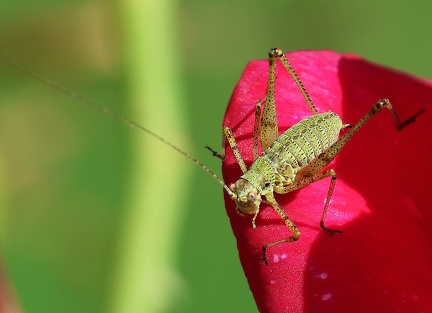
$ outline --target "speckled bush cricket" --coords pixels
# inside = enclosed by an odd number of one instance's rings
[[[343,124],[341,118],[334,112],[318,113],[309,95],[288,60],[280,49],[276,48],[269,51],[269,75],[264,107],[261,115],[263,101],[258,101],[255,112],[255,122],[253,136],[253,151],[254,161],[251,166],[247,168],[238,148],[232,132],[228,127],[224,127],[224,133],[226,137],[243,174],[230,188],[236,194],[233,198],[237,205],[237,210],[247,214],[255,214],[252,220],[253,228],[264,195],[267,203],[271,204],[293,234],[287,238],[266,244],[262,248],[262,260],[267,266],[266,250],[271,246],[286,242],[292,242],[298,240],[300,236],[299,230],[275,199],[274,193],[283,194],[299,189],[324,178],[332,177],[320,222],[320,228],[332,234],[343,232],[325,227],[325,220],[330,201],[334,190],[337,177],[336,172],[332,169],[324,170],[355,133],[380,111],[384,108],[388,109],[392,115],[397,129],[401,130],[407,125],[415,121],[416,117],[424,111],[422,110],[402,123],[388,99],[379,100],[355,125]],[[294,81],[301,92],[312,113],[310,117],[304,119],[291,127],[278,137],[278,127],[276,111],[275,89],[276,81],[276,60],[279,59]],[[263,153],[258,157],[258,136],[260,140]],[[350,128],[344,135],[339,138],[339,134],[345,128]]]
[[[234,136],[228,127],[224,127],[223,131],[232,149],[243,174],[234,185],[228,186],[208,168],[195,158],[146,128],[107,109],[70,90],[34,73],[23,67],[6,59],[3,61],[46,84],[102,112],[112,116],[129,125],[141,129],[170,146],[199,166],[220,183],[237,205],[237,210],[247,214],[255,214],[252,220],[253,228],[262,201],[261,196],[265,196],[266,202],[271,204],[283,220],[293,235],[287,238],[271,243],[265,244],[262,249],[262,260],[267,265],[266,251],[268,247],[281,243],[299,240],[300,234],[297,228],[274,198],[274,192],[284,194],[301,188],[311,183],[327,177],[332,177],[320,223],[321,228],[332,234],[342,232],[338,230],[333,230],[325,226],[325,217],[336,182],[336,173],[332,169],[324,170],[351,137],[370,119],[384,107],[391,111],[398,131],[415,120],[415,116],[402,123],[388,100],[379,100],[369,112],[354,126],[343,124],[340,117],[334,113],[330,112],[319,114],[294,70],[280,49],[271,49],[269,55],[269,77],[264,109],[261,115],[263,101],[258,102],[255,112],[255,123],[253,135],[253,148],[254,161],[248,170],[237,146]],[[275,72],[277,59],[280,59],[282,63],[297,85],[312,112],[312,116],[305,119],[290,128],[278,137],[278,128],[274,93],[276,81]],[[258,137],[264,152],[258,157]],[[351,129],[338,139],[341,130],[348,127]],[[214,155],[223,158],[218,153],[210,149]]]

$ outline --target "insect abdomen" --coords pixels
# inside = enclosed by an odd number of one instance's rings
[[[266,158],[273,164],[276,171],[285,176],[284,172],[288,164],[292,169],[292,174],[295,174],[324,151],[338,139],[339,133],[342,128],[342,122],[339,116],[332,112],[317,114],[309,117],[297,123],[283,133],[264,153],[262,157]]]

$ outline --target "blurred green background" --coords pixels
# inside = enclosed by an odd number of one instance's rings
[[[16,312],[6,308],[4,295],[15,301],[19,310],[30,313],[39,312],[122,312],[253,312],[257,311],[239,262],[235,243],[224,207],[221,187],[184,157],[139,130],[131,128],[2,64],[0,70],[0,211],[2,255],[2,312]],[[220,174],[220,163],[202,147],[207,144],[219,150],[223,114],[233,88],[247,62],[253,59],[266,58],[268,48],[279,46],[284,50],[323,49],[357,53],[371,60],[423,76],[432,78],[432,69],[429,65],[432,43],[430,39],[432,2],[428,1],[325,1],[189,1],[2,0],[0,4],[0,53],[148,128],[179,146]],[[11,284],[5,289],[5,280]]]

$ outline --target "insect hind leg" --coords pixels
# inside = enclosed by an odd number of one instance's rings
[[[393,117],[397,130],[402,130],[406,126],[414,122],[417,116],[424,112],[423,109],[413,116],[409,117],[405,122],[401,122],[395,110],[388,99],[382,99],[377,102],[356,124],[351,126],[347,132],[328,148],[314,159],[304,168],[297,174],[296,179],[298,181],[305,177],[311,177],[326,167],[335,157],[351,138],[373,117],[384,108],[389,110]]]
[[[378,101],[369,112],[368,112],[354,125],[346,125],[345,127],[350,128],[348,132],[346,133],[322,153],[319,155],[297,174],[294,184],[287,186],[279,187],[275,187],[275,192],[283,194],[299,189],[314,182],[330,176],[332,177],[325,205],[320,223],[321,228],[332,234],[337,233],[342,233],[341,231],[331,229],[325,226],[325,220],[327,212],[334,189],[337,177],[336,172],[332,169],[321,172],[334,158],[350,139],[373,117],[384,108],[388,109],[392,115],[397,129],[401,130],[408,125],[414,122],[419,115],[425,112],[423,109],[403,122],[401,122],[399,117],[388,99],[384,99]]]
[[[270,50],[269,54],[271,59],[272,58],[279,58],[281,61],[283,65],[290,75],[291,77],[294,81],[302,94],[307,104],[311,110],[313,115],[319,114],[309,95],[299,78],[297,74],[286,57],[282,50],[278,48],[275,48]]]
[[[410,124],[415,122],[416,118],[421,114],[425,112],[425,109],[422,108],[415,114],[406,119],[406,120],[398,125],[400,126],[396,128],[399,130],[401,130],[406,126]]]
[[[261,127],[260,128],[261,114],[262,104],[262,100],[259,100],[256,105],[255,112],[254,132],[253,133],[253,156],[255,161],[259,156],[258,151],[258,139]]]
[[[260,121],[260,127],[259,131],[260,135],[261,145],[263,151],[270,147],[278,137],[278,125],[276,113],[275,84],[276,86],[276,62],[278,58],[281,61],[284,67],[296,84],[313,114],[318,114],[318,112],[310,97],[295,71],[280,48],[274,48],[269,50],[268,56],[269,66],[269,71],[264,110],[260,119],[260,114],[262,101],[258,102],[255,112],[254,143],[254,160],[258,157],[257,149],[258,127]]]

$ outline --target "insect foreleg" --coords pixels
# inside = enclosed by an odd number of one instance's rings
[[[236,143],[236,141],[232,132],[230,128],[226,126],[223,127],[223,132],[228,142],[241,169],[243,174],[247,172],[247,168]]]
[[[283,220],[288,228],[289,228],[293,235],[287,238],[271,243],[270,243],[263,245],[262,250],[262,260],[265,264],[267,267],[268,263],[266,256],[266,250],[270,247],[274,245],[281,244],[281,243],[297,241],[300,237],[300,233],[298,229],[294,223],[292,221],[286,214],[280,205],[276,201],[272,192],[269,193],[265,195],[267,200],[273,207],[279,215]]]

